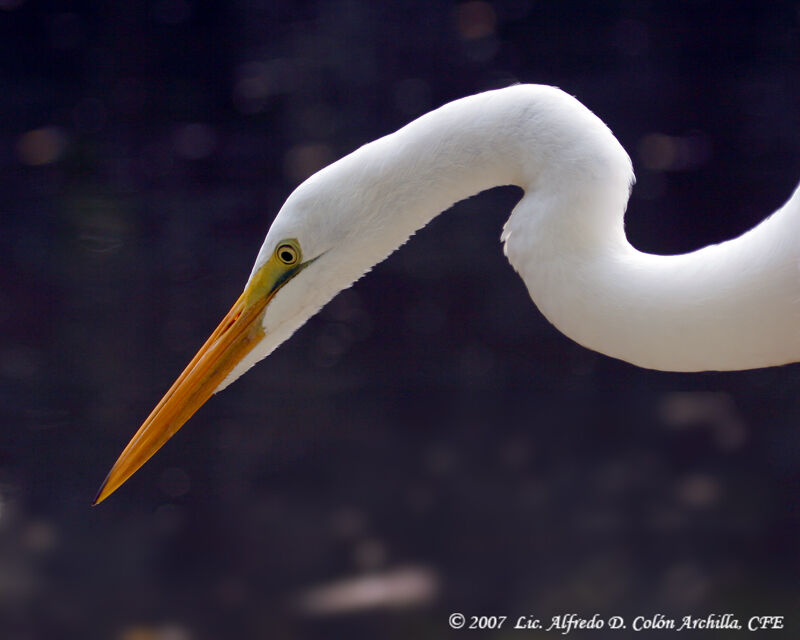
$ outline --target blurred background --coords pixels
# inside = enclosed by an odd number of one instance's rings
[[[638,178],[626,219],[631,243],[654,254],[686,251],[742,233],[784,202],[800,180],[800,2],[363,1],[347,0],[71,2],[0,1],[0,637],[10,639],[209,640],[219,638],[448,638],[448,613],[551,616],[571,612],[587,615],[781,614],[798,637],[799,365],[750,372],[674,374],[644,370],[586,351],[544,321],[502,254],[498,234],[520,191],[502,187],[457,205],[333,302],[272,356],[207,404],[167,446],[112,498],[95,509],[88,505],[122,447],[240,293],[269,224],[294,186],[324,165],[448,100],[516,82],[552,83],[575,95],[609,125],[632,156]]]

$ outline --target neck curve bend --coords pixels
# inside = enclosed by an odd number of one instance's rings
[[[585,347],[648,368],[677,371],[745,369],[782,364],[800,360],[800,189],[786,205],[755,228],[737,238],[682,255],[660,256],[643,253],[630,246],[624,234],[624,216],[633,175],[629,158],[609,129],[578,101],[554,88],[522,85],[474,97],[485,104],[452,112],[434,112],[408,127],[431,129],[426,136],[408,130],[414,165],[431,177],[431,192],[419,192],[419,201],[426,203],[416,225],[467,196],[495,185],[516,184],[526,191],[504,228],[505,253],[525,282],[534,302],[555,326]],[[467,111],[481,115],[460,118]]]
[[[643,367],[673,371],[728,370],[770,366],[800,360],[800,303],[798,233],[800,229],[800,190],[775,214],[739,238],[682,255],[658,256],[639,252],[628,243],[624,231],[624,215],[633,178],[630,158],[605,124],[577,100],[552,86],[518,85],[457,100],[425,115],[392,134],[368,144],[312,176],[290,196],[270,230],[261,252],[269,252],[277,237],[300,237],[306,254],[320,257],[298,280],[315,278],[302,313],[296,313],[258,357],[263,357],[336,294],[405,242],[413,233],[456,202],[495,186],[515,184],[526,192],[504,227],[502,238],[507,258],[523,279],[536,305],[554,326],[584,346]]]

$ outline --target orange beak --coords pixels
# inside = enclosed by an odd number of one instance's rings
[[[97,505],[114,492],[169,440],[209,398],[233,369],[265,337],[262,320],[267,305],[277,291],[288,279],[286,269],[276,268],[275,260],[270,260],[260,269],[231,309],[151,413],[122,452],[107,476],[93,503]]]

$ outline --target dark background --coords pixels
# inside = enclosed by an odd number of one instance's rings
[[[648,371],[584,350],[544,321],[500,251],[499,231],[520,192],[501,188],[459,204],[333,302],[278,351],[202,409],[179,435],[108,502],[90,509],[94,493],[124,444],[240,292],[269,223],[295,185],[315,169],[448,100],[517,81],[555,84],[576,96],[607,122],[632,156],[638,177],[626,223],[635,246],[656,253],[682,252],[741,233],[785,202],[800,177],[800,10],[799,2],[287,1],[79,3],[0,0],[0,637],[11,639],[205,640],[215,638],[447,638],[449,613],[551,616],[564,613],[615,615],[783,614],[798,637],[799,366],[748,372],[679,374]],[[309,600],[309,589],[369,577],[385,591],[371,607],[340,590],[340,601]],[[483,631],[483,637],[557,637]],[[699,632],[692,637],[738,637],[742,634]],[[602,630],[589,637],[626,637]]]

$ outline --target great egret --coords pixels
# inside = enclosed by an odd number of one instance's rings
[[[406,241],[411,234],[456,202],[497,185],[519,185],[525,192],[501,232],[506,256],[523,279],[533,300],[551,323],[583,346],[643,367],[675,371],[748,369],[800,360],[800,187],[783,207],[739,238],[682,255],[658,256],[639,252],[626,241],[623,218],[634,177],[630,158],[605,124],[580,102],[554,86],[518,85],[456,100],[421,117],[396,132],[364,146],[308,178],[290,195],[269,229],[243,293],[122,452],[97,495],[95,505],[110,495],[171,437],[212,394],[224,388],[276,348],[332,298]]]

